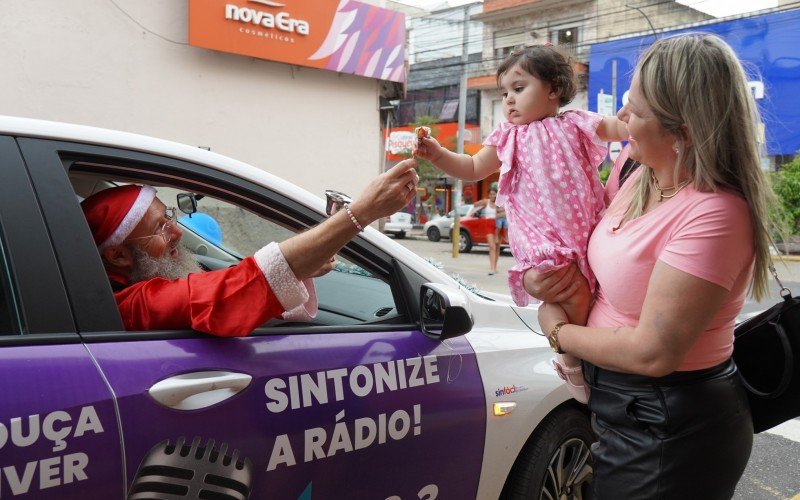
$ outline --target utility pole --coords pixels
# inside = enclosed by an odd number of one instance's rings
[[[464,5],[464,16],[462,34],[462,42],[461,75],[459,89],[458,122],[457,145],[457,154],[464,154],[464,143],[467,99],[467,77],[468,55],[469,13],[471,4]],[[462,179],[457,179],[452,194],[452,205],[454,213],[454,220],[453,229],[451,237],[452,241],[452,256],[456,259],[459,255],[460,229],[460,218],[459,209],[461,205],[461,194],[463,187]]]
[[[617,113],[617,60],[613,58],[612,63],[612,97],[613,101],[612,112],[615,117]]]

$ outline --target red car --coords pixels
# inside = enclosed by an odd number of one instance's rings
[[[473,209],[467,216],[460,218],[460,227],[459,252],[469,253],[474,245],[487,245],[487,234],[494,233],[495,229],[495,218],[483,217],[483,208]],[[501,245],[501,251],[508,247],[507,230],[503,230]],[[450,231],[452,238],[452,224]]]

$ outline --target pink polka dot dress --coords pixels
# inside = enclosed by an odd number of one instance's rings
[[[509,243],[516,262],[509,272],[509,284],[512,297],[517,305],[524,306],[536,300],[523,289],[523,273],[531,267],[540,273],[557,269],[575,261],[594,291],[595,281],[586,259],[588,240],[604,209],[604,190],[600,181],[597,168],[606,156],[607,148],[596,136],[596,130],[603,116],[586,111],[570,110],[555,116],[523,125],[501,123],[489,136],[483,144],[496,147],[501,166],[497,204],[505,207],[509,225]]]

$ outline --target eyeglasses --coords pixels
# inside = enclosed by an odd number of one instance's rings
[[[149,239],[158,236],[162,237],[167,245],[170,243],[172,230],[176,224],[176,207],[167,207],[164,214],[165,222],[157,229],[155,233],[151,235],[133,238],[128,238],[127,241]]]

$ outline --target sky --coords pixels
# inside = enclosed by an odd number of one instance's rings
[[[474,3],[480,0],[394,0],[400,3],[429,10],[441,7],[446,7],[447,5],[451,6],[457,6],[469,3]]]
[[[716,17],[724,17],[743,13],[755,10],[759,10],[778,6],[778,0],[677,0],[677,2],[691,7]],[[468,3],[473,3],[480,0],[394,0],[401,3],[418,7],[428,10],[441,8],[448,6],[456,6]]]

